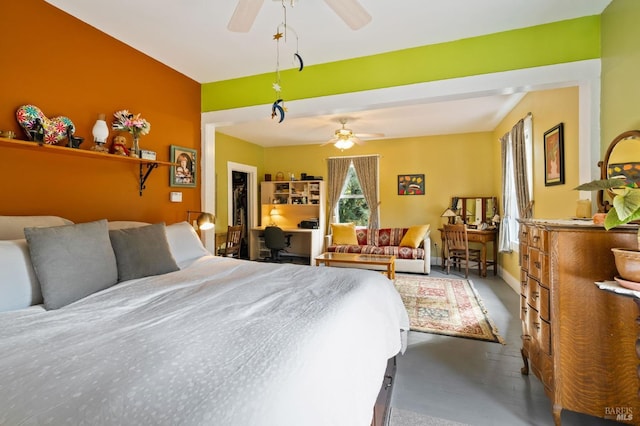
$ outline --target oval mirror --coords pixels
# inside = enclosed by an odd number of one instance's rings
[[[598,163],[601,170],[601,178],[604,179],[615,177],[622,176],[630,183],[634,182],[640,187],[640,130],[631,130],[623,133],[617,136],[610,144],[605,154],[604,160]],[[610,199],[614,196],[612,192],[608,191],[609,200],[605,199],[604,191],[599,191],[598,196],[598,204],[600,211],[607,212],[610,208]]]

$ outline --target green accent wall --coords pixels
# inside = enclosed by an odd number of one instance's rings
[[[306,66],[302,72],[295,69],[281,71],[281,82],[283,98],[287,101],[390,87],[533,67],[598,58],[600,57],[600,16],[596,15],[443,43],[418,47],[335,62]],[[271,87],[276,78],[274,72],[246,77],[202,84],[202,112],[230,109],[261,104],[271,104],[275,99],[275,93]],[[630,4],[635,0],[627,0]]]
[[[640,27],[638,23],[640,19],[640,0],[613,0],[602,14],[602,46],[601,109],[601,132],[602,154],[603,156],[611,140],[624,131],[640,128]]]
[[[215,192],[216,196],[216,222],[215,233],[226,232],[228,223],[228,170],[227,163],[231,162],[248,165],[256,167],[258,179],[260,182],[264,173],[264,148],[249,142],[226,135],[220,133],[216,133],[215,138],[216,138],[215,151],[216,188]]]

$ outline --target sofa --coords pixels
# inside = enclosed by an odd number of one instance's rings
[[[331,224],[331,234],[325,236],[325,251],[332,252],[373,254],[396,255],[395,268],[396,272],[409,272],[429,274],[431,269],[430,260],[431,255],[430,248],[430,232],[429,225],[415,226],[407,228],[391,228],[369,229],[362,227],[356,227],[352,224]]]

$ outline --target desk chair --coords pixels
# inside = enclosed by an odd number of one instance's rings
[[[446,273],[449,274],[451,265],[460,267],[463,260],[465,264],[465,278],[468,278],[469,262],[476,262],[478,267],[478,274],[482,275],[481,250],[477,249],[469,249],[468,238],[466,225],[462,224],[444,224],[444,264],[446,267]]]
[[[275,262],[281,262],[280,252],[284,251],[286,247],[290,247],[290,241],[291,235],[285,235],[284,231],[280,228],[276,226],[266,226],[263,234],[265,245],[271,252],[270,261]]]
[[[238,226],[228,226],[227,235],[226,241],[224,246],[218,250],[218,255],[220,256],[240,258],[241,240],[243,227],[240,225]]]

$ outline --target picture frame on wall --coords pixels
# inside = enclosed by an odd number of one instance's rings
[[[398,176],[398,195],[425,195],[425,183],[424,174],[403,174]]]
[[[197,151],[193,149],[172,145],[170,147],[170,154],[171,162],[177,165],[171,166],[170,177],[170,186],[175,187],[196,187],[196,177]]]
[[[550,186],[563,184],[565,183],[564,156],[564,138],[563,123],[558,124],[544,133],[544,148],[545,170],[545,186]]]

